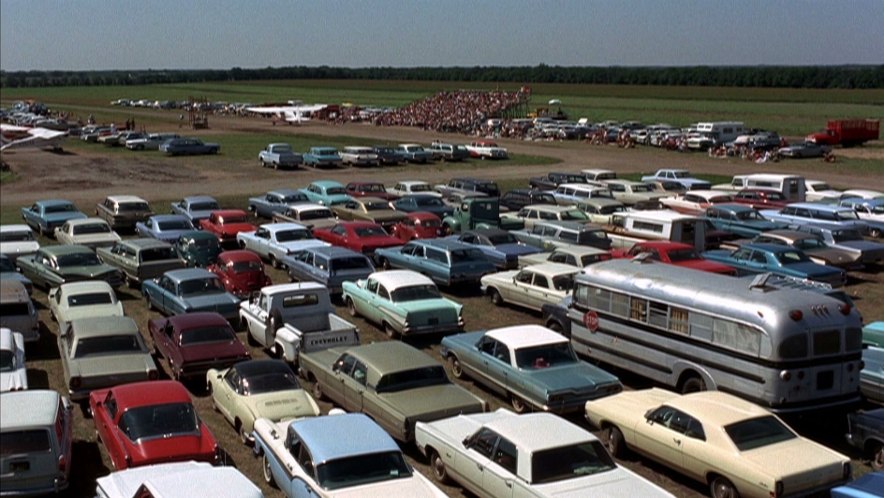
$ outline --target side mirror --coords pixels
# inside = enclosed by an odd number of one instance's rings
[[[472,443],[474,438],[473,435],[470,435],[465,438],[462,442],[462,443],[465,448],[469,448],[470,447]]]

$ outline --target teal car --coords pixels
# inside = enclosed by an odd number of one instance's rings
[[[449,287],[461,284],[468,286],[476,286],[484,275],[496,272],[498,268],[484,253],[474,246],[454,239],[422,239],[410,241],[403,246],[382,248],[375,251],[375,258],[384,269],[396,268],[416,271],[429,277],[438,284]]]
[[[212,233],[196,230],[181,234],[174,246],[176,253],[180,259],[184,260],[188,267],[206,267],[215,262],[222,251],[218,238]]]
[[[329,206],[346,203],[354,199],[347,194],[345,186],[339,182],[330,180],[319,180],[311,183],[305,188],[298,190],[308,197],[309,202],[317,203],[325,206]]]
[[[863,343],[869,346],[884,348],[884,321],[876,321],[868,324],[863,327]]]
[[[417,272],[406,270],[393,270],[372,273],[366,279],[355,281],[344,281],[343,286],[343,300],[352,316],[362,315],[367,320],[376,324],[390,337],[453,332],[462,331],[464,324],[462,313],[463,305],[443,297],[433,281]]]
[[[35,254],[18,257],[17,263],[22,275],[32,281],[34,286],[48,290],[64,283],[87,280],[105,280],[114,288],[119,287],[123,282],[123,274],[115,267],[102,263],[91,248],[80,245],[53,245],[41,247]]]

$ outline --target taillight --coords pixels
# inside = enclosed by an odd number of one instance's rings
[[[791,372],[787,371],[788,370],[784,370],[780,372],[780,377],[783,381],[787,381],[791,380],[792,376]]]
[[[67,464],[66,459],[64,455],[59,455],[58,460],[58,470],[63,473],[66,472],[66,466]]]
[[[80,377],[79,376],[70,377],[69,386],[71,390],[77,389],[81,387],[82,381]]]
[[[156,370],[150,370],[148,373],[148,379],[151,380],[157,380],[158,378],[158,371]]]
[[[796,310],[791,310],[789,313],[789,317],[794,321],[799,321],[803,318],[803,314],[801,310],[795,309]]]
[[[851,305],[846,303],[844,303],[839,306],[839,310],[843,315],[847,315],[850,313],[851,309]]]

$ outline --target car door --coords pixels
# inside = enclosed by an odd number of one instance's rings
[[[502,296],[506,301],[521,304],[527,304],[530,300],[528,294],[534,278],[534,271],[523,269],[514,276],[512,282],[508,282],[501,286],[501,290]]]
[[[670,467],[680,471],[683,469],[683,462],[682,445],[687,422],[687,415],[671,407],[664,405],[651,411],[638,421],[635,430],[635,444],[638,449],[654,459]]]
[[[323,393],[333,401],[347,410],[352,411],[350,404],[353,400],[352,398],[348,400],[346,397],[345,382],[345,378],[350,376],[357,361],[355,357],[347,353],[343,353],[335,362],[331,367],[331,373],[326,377],[327,381],[325,385],[321,385]],[[318,382],[322,381],[321,377]]]
[[[148,299],[152,305],[162,311],[165,311],[163,304],[165,290],[171,283],[170,279],[164,275],[157,281],[155,286],[150,286],[150,290],[148,293]]]
[[[345,401],[345,405],[349,411],[356,412],[363,412],[365,406],[364,399],[366,388],[367,372],[367,368],[365,364],[357,360],[349,374],[342,376],[343,380],[342,388]],[[373,417],[381,417],[384,413],[375,409],[372,414]]]
[[[265,341],[268,315],[266,311],[268,296],[261,292],[256,298],[250,299],[244,309],[241,306],[241,316],[245,318],[248,330],[252,337],[259,341]],[[265,346],[268,344],[262,342]]]
[[[495,498],[506,498],[514,496],[513,484],[517,470],[518,458],[518,451],[515,445],[510,441],[504,437],[500,436],[490,458],[482,475],[483,481],[483,489],[484,493]]]
[[[120,457],[118,448],[116,443],[117,439],[116,437],[115,422],[118,409],[116,401],[112,391],[108,391],[105,397],[100,401],[101,409],[93,410],[93,417],[98,435],[105,444],[105,448],[115,467],[119,468],[120,464],[124,463]]]
[[[483,428],[468,438],[463,452],[457,454],[454,464],[455,472],[463,478],[462,484],[470,491],[481,496],[492,496],[484,490],[484,473],[489,464],[499,437],[495,432],[487,428]]]
[[[242,395],[242,380],[236,369],[230,368],[218,384],[218,392],[212,394],[218,409],[227,420],[232,424],[235,419],[235,407],[237,403],[237,396]]]
[[[353,296],[353,303],[358,313],[371,321],[374,321],[376,315],[373,308],[374,303],[376,299],[376,295],[379,285],[378,281],[374,278],[368,278],[361,291],[357,296]]]
[[[309,251],[302,251],[294,256],[293,258],[295,262],[289,265],[288,270],[290,278],[294,281],[314,280],[318,281],[316,277],[316,272],[314,266],[314,254]]]
[[[498,352],[502,353],[503,349],[498,350],[498,341],[485,335],[477,344],[478,355],[472,363],[475,370],[475,379],[501,395],[506,395],[506,375],[504,375],[502,361],[495,356]]]
[[[532,283],[524,286],[526,293],[527,300],[525,301],[525,305],[530,308],[536,310],[541,310],[543,304],[551,301],[550,294],[552,290],[552,283],[547,276],[535,273]]]

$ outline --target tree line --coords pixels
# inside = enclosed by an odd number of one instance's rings
[[[412,67],[408,68],[386,67],[354,68],[319,66],[303,66],[255,68],[251,69],[236,67],[226,70],[152,70],[58,71],[0,71],[0,88],[76,86],[144,85],[170,83],[191,83],[225,81],[317,79],[444,81],[583,84],[695,86],[724,86],[777,88],[862,89],[884,88],[884,65],[818,66],[696,66],[674,67],[595,67],[551,66],[542,64],[537,66],[501,67],[491,66],[469,67]]]

